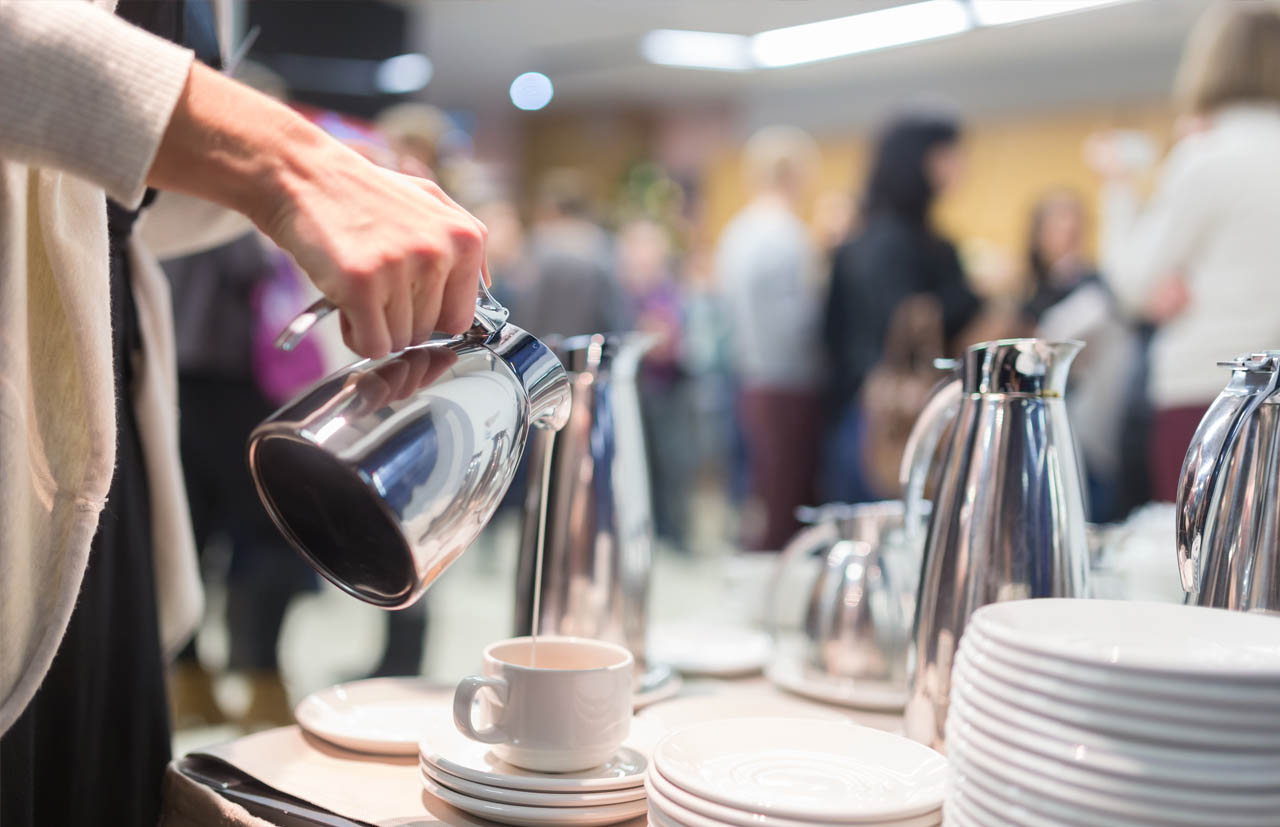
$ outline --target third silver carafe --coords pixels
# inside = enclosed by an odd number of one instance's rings
[[[598,334],[549,343],[568,371],[572,400],[569,422],[553,439],[536,433],[530,440],[529,467],[517,575],[516,634],[530,633],[536,581],[535,565],[540,528],[545,540],[539,607],[539,633],[599,638],[627,646],[636,658],[638,678],[644,675],[646,604],[651,565],[652,527],[648,470],[636,377],[641,358],[652,344],[652,338],[641,334]]]
[[[905,729],[909,737],[944,751],[952,662],[971,613],[985,603],[1024,598],[1085,596],[1089,559],[1082,486],[1076,448],[1063,399],[1069,366],[1081,346],[1079,342],[1014,339],[977,344],[967,351],[951,381],[939,386],[916,425],[903,460],[908,526],[913,525],[935,449],[948,425],[955,423],[941,453],[941,468],[928,527],[914,627]]]
[[[1230,381],[1203,418],[1187,452],[1178,489],[1177,510],[1177,551],[1182,582],[1190,603],[1226,609],[1280,613],[1280,395],[1280,350],[1245,355],[1223,365],[1233,369]]]

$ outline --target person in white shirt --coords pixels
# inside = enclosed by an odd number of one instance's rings
[[[1280,32],[1280,8],[1272,2],[1223,2],[1205,14],[1192,32],[1180,67],[1176,90],[1188,129],[1166,159],[1153,195],[1140,211],[1131,168],[1118,140],[1092,145],[1093,162],[1108,176],[1102,201],[1103,272],[1122,307],[1159,325],[1150,348],[1148,389],[1155,412],[1150,435],[1150,470],[1154,498],[1167,501],[1175,499],[1181,465],[1194,432],[1207,407],[1227,383],[1228,375],[1215,363],[1242,353],[1280,347],[1280,282],[1276,270],[1280,257]]]
[[[749,529],[744,540],[748,549],[778,550],[798,527],[793,514],[797,506],[813,502],[821,415],[818,393],[823,372],[819,339],[820,294],[816,275],[819,257],[808,229],[797,213],[797,203],[807,192],[820,160],[816,144],[808,135],[793,127],[775,126],[761,129],[748,142],[744,153],[756,197],[731,220],[718,241],[715,264],[718,282],[728,313],[751,495],[763,518],[758,530]]]

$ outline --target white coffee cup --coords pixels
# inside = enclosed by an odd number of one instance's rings
[[[632,715],[632,684],[634,660],[627,648],[602,641],[580,638],[539,636],[535,648],[531,637],[516,638],[492,643],[483,652],[483,675],[464,678],[456,688],[453,708],[455,725],[467,738],[494,745],[493,753],[506,762],[527,769],[546,772],[568,772],[588,769],[608,762],[629,735]],[[488,702],[493,723],[477,728],[473,720],[473,702],[481,689],[490,689],[493,696]]]

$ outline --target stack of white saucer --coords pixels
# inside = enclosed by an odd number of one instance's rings
[[[454,729],[451,720],[434,725],[419,746],[419,763],[422,782],[429,793],[462,811],[508,825],[577,825],[581,827],[615,824],[637,818],[646,812],[644,776],[649,763],[642,749],[624,745],[610,761],[591,770],[569,773],[542,773],[516,767],[499,760],[487,745],[466,739]]]
[[[1066,825],[1276,825],[1280,815],[1280,618],[1158,603],[1056,599],[1007,602],[984,607],[974,614],[962,640],[953,673],[947,728],[947,750],[954,772],[946,806],[948,823],[961,827]]]
[[[937,752],[893,734],[840,721],[762,717],[712,721],[685,726],[664,738],[657,747],[645,782],[651,827],[829,827],[835,825],[926,827],[939,824],[948,764]]]

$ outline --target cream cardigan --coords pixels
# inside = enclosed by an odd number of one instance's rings
[[[148,171],[189,71],[191,53],[129,25],[110,14],[117,0],[0,0],[0,621],[0,734],[7,730],[34,694],[53,658],[71,615],[114,467],[115,453],[105,194],[128,206],[140,203]],[[163,644],[170,651],[185,641],[199,620],[202,600],[178,455],[173,332],[166,281],[139,239],[132,242],[132,282],[145,353],[135,398],[151,492],[156,576]],[[191,200],[162,197],[157,202],[187,203]]]

